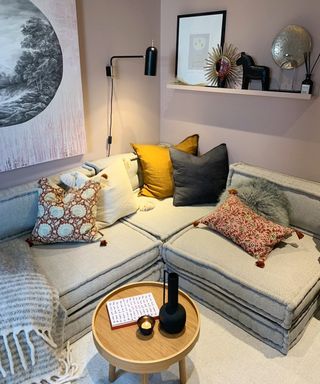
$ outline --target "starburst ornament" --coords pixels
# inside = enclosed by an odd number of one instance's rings
[[[231,44],[225,44],[223,47],[218,44],[217,48],[212,48],[212,52],[209,52],[205,67],[205,76],[210,86],[227,87],[232,88],[240,83],[241,79],[241,72],[236,62],[240,55],[236,47]]]

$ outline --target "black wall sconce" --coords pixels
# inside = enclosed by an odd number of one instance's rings
[[[106,76],[108,77],[112,77],[113,73],[111,72],[113,72],[112,67],[113,69],[113,60],[116,59],[125,59],[140,58],[144,58],[145,60],[145,69],[144,74],[148,76],[155,76],[156,74],[157,60],[157,48],[152,45],[146,49],[146,51],[145,55],[124,55],[112,56],[110,60],[110,64],[106,67]]]
[[[109,65],[106,66],[106,76],[111,78],[110,106],[109,123],[109,131],[107,141],[107,156],[111,156],[110,155],[112,140],[112,123],[113,101],[114,88],[113,79],[114,81],[113,74],[113,60],[118,59],[130,59],[145,58],[145,67],[144,74],[148,76],[156,76],[157,62],[157,48],[153,46],[153,41],[152,45],[146,49],[145,55],[120,55],[111,57]]]

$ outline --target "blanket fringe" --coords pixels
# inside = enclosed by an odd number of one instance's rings
[[[69,384],[73,382],[82,378],[83,374],[78,373],[79,368],[77,364],[72,361],[72,350],[69,341],[65,348],[62,352],[62,357],[58,359],[60,366],[60,371],[54,374],[49,377],[39,377],[28,382],[25,384]]]
[[[64,352],[64,357],[59,359],[60,364],[63,366],[63,374],[59,377],[57,381],[53,382],[56,383],[63,384],[80,378],[81,376],[78,372],[79,369],[78,364],[72,361],[72,350],[70,346],[70,343],[68,341],[66,348]]]
[[[82,375],[78,374],[79,367],[76,363],[72,361],[72,350],[68,341],[65,349],[62,353],[62,357],[58,359],[60,366],[60,373],[54,375],[49,378],[43,378],[37,380],[38,384],[44,384],[42,383],[53,384],[66,384],[74,381],[80,379]],[[24,369],[27,370],[27,365],[24,354],[19,341],[18,334],[14,332],[13,337],[18,353],[21,363]],[[7,336],[1,335],[4,341],[6,351],[8,358],[10,369],[11,374],[14,375],[14,368],[12,354],[8,343]],[[30,355],[33,366],[35,363],[35,354],[34,347],[30,339],[30,332],[32,331],[23,330],[24,334],[25,332],[27,342],[30,348]],[[2,365],[0,359],[0,372],[4,379],[7,375],[7,374]],[[40,331],[41,337],[46,333]],[[49,334],[46,334],[47,338],[49,338]],[[33,380],[32,383],[36,383]]]
[[[57,348],[57,346],[53,339],[50,331],[48,330],[41,330],[39,329],[34,331],[48,344],[53,348]]]
[[[72,361],[72,350],[68,341],[65,349],[63,353],[63,357],[58,360],[61,366],[61,374],[52,376],[52,377],[41,380],[39,384],[41,384],[44,382],[48,384],[66,384],[74,381],[80,379],[82,375],[78,374],[79,367],[76,363]]]
[[[26,340],[28,345],[30,349],[30,359],[31,357],[32,366],[36,365],[35,364],[35,349],[33,344],[30,338],[30,332],[32,331],[26,332],[25,330]]]
[[[19,357],[22,365],[25,371],[26,369],[27,371],[27,365],[22,349],[16,333],[13,333],[13,337],[15,342],[16,348],[18,352]]]
[[[6,372],[3,367],[0,359],[0,371],[1,375],[5,378],[6,376]]]
[[[14,369],[13,360],[9,345],[7,338],[7,335],[2,335],[4,342],[4,344],[8,359],[9,363],[10,371],[13,376],[14,374]],[[6,373],[2,376],[6,377]]]
[[[10,330],[9,334],[0,334],[3,340],[9,364],[10,372],[13,376],[15,374],[13,358],[11,350],[9,345],[8,338],[11,333],[18,353],[19,359],[24,370],[28,370],[27,362],[23,351],[18,336],[22,331],[25,335],[25,339],[30,350],[30,357],[32,366],[36,365],[35,364],[35,349],[33,344],[30,338],[30,332],[34,331],[48,344],[56,350],[57,346],[52,337],[50,331],[46,330],[35,330],[30,327],[27,327],[23,329],[16,329]],[[0,355],[0,372],[4,379],[7,375],[7,373],[3,367]]]

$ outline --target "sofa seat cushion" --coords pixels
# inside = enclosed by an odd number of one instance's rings
[[[148,211],[140,210],[124,219],[133,225],[150,233],[162,241],[166,240],[176,233],[190,224],[194,221],[206,215],[213,210],[213,204],[175,207],[173,204],[173,198],[171,197],[161,200],[141,196],[138,198],[139,206],[150,205],[154,207]]]
[[[263,316],[245,307],[240,303],[225,295],[224,293],[214,289],[213,285],[209,286],[207,281],[195,280],[190,273],[181,273],[180,269],[178,271],[171,265],[169,265],[169,271],[175,272],[179,274],[179,286],[186,292],[190,294],[194,299],[213,310],[258,339],[285,354],[300,340],[306,327],[316,311],[318,303],[316,297],[310,304],[296,321],[292,325],[290,329],[285,329],[278,324]]]
[[[149,281],[158,281],[160,280],[163,263],[161,262],[150,267],[148,264],[143,272],[139,271],[135,274],[130,274],[127,278],[123,278],[118,281],[116,280],[110,285],[105,287],[105,291],[101,291],[101,296],[94,300],[89,303],[77,311],[68,316],[65,329],[65,339],[72,343],[91,330],[92,315],[99,302],[106,294],[115,289],[125,284],[133,282],[146,280]]]
[[[232,242],[217,233],[204,228],[193,228],[189,227],[174,237],[164,245],[165,260],[184,271],[188,271],[195,278],[200,279],[214,285],[216,289],[221,291],[251,310],[260,314],[288,329],[304,309],[318,294],[320,290],[320,270],[319,257],[320,241],[307,235],[299,241],[294,234],[282,242],[269,254],[268,263],[264,269],[256,268],[251,256]]]
[[[58,289],[62,304],[67,309],[68,317],[92,301],[103,296],[114,283],[122,284],[158,262],[160,241],[148,234],[130,225],[119,222],[101,231],[108,243],[106,247],[101,247],[99,242],[84,244],[63,244],[39,245],[31,248],[37,264],[53,285]]]
[[[307,323],[317,308],[317,299],[320,288],[320,267],[319,260],[320,240],[307,235],[299,241],[295,235],[288,238],[269,254],[268,263],[264,269],[257,268],[252,261],[252,257],[239,247],[222,236],[205,228],[188,227],[170,239],[163,247],[162,254],[169,270],[179,273],[181,280],[181,287],[208,306],[214,309],[255,336],[284,353],[299,339]]]

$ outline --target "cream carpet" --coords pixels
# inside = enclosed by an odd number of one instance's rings
[[[320,384],[320,316],[313,317],[309,324],[304,335],[297,345],[292,348],[286,356],[266,345],[204,306],[199,305],[201,316],[201,330],[200,337],[198,342],[187,358],[187,366],[188,384],[300,384]],[[108,364],[97,352],[93,343],[92,334],[90,333],[72,345],[73,357],[78,364],[84,376],[78,384],[108,384]],[[169,371],[150,375],[149,384],[179,384],[178,364],[174,364]],[[140,384],[140,376],[120,371],[115,384]]]

